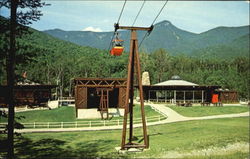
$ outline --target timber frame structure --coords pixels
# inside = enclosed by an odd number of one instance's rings
[[[126,78],[76,78],[74,79],[75,83],[75,86],[79,86],[92,87],[101,87],[99,88],[108,87],[119,87],[126,86]]]
[[[104,116],[105,112],[106,114],[106,119],[109,119],[109,110],[108,112],[109,106],[109,92],[114,90],[112,89],[114,88],[97,88],[96,90],[99,97],[100,95],[100,103],[99,107],[101,115],[101,118],[104,119],[105,119]]]
[[[144,107],[143,87],[142,86],[141,72],[139,54],[139,49],[137,36],[137,32],[138,30],[151,32],[153,28],[153,26],[147,28],[143,27],[136,27],[120,26],[117,22],[114,26],[116,31],[119,29],[131,30],[130,49],[128,65],[127,80],[126,92],[125,107],[123,125],[122,137],[121,150],[132,148],[148,148],[149,146],[147,131],[145,116]],[[134,95],[134,87],[135,77],[134,79],[135,74],[138,84],[140,99],[141,115],[143,131],[143,136],[144,144],[132,143],[133,138],[133,109],[134,103],[133,105]],[[127,124],[127,120],[129,114],[129,130],[128,143],[126,143]]]
[[[125,99],[126,85],[127,83],[126,78],[75,78],[74,81],[75,89],[74,93],[75,95],[76,113],[76,117],[78,117],[78,110],[81,109],[97,108],[100,112],[103,119],[103,114],[106,113],[108,118],[108,110],[110,107],[115,108],[124,108],[125,104]]]

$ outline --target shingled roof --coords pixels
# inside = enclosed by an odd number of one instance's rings
[[[160,83],[155,84],[155,85],[160,86],[198,86],[198,84],[197,84],[183,80],[178,76],[174,76],[170,79],[172,80],[168,80]]]

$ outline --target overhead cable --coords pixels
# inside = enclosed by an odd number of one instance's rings
[[[136,22],[136,21],[138,18],[145,4],[146,0],[144,0],[135,18],[132,24],[132,28]],[[130,33],[128,31],[128,33],[125,39],[127,39]]]
[[[144,36],[141,41],[139,45],[139,49],[145,39],[149,34],[149,32],[146,32],[144,35]]]
[[[166,1],[157,15],[153,21],[151,25],[155,25],[154,24],[156,20],[159,16],[166,5],[168,1],[169,0],[166,0]]]
[[[127,0],[125,0],[121,11],[118,19],[117,23],[118,25],[121,17],[126,4]]]
[[[142,9],[143,8],[146,1],[147,0],[144,0],[144,1],[141,7],[134,20],[132,25],[133,27]]]
[[[110,42],[108,50],[110,50],[111,44],[112,46],[112,41],[115,35],[115,31],[114,31]]]
[[[157,15],[153,21],[151,25],[152,27],[159,16],[166,5],[168,1],[169,0],[166,0],[166,1]],[[148,32],[146,32],[142,40],[139,45],[139,49],[140,47],[141,46],[143,42],[150,33]]]
[[[118,25],[121,17],[126,4],[127,0],[125,0],[121,11],[118,19],[117,23]],[[115,35],[116,30],[114,30],[113,35],[110,42],[108,50],[110,50],[111,44],[112,46],[112,41]]]

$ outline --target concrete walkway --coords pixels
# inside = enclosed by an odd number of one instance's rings
[[[202,120],[213,119],[224,118],[243,117],[247,117],[249,116],[249,112],[240,113],[236,114],[228,114],[218,115],[199,117],[185,117],[179,114],[170,108],[162,104],[146,104],[149,105],[158,112],[167,117],[167,119],[160,121],[147,123],[147,126],[163,124],[177,122],[185,121],[198,120]],[[16,130],[16,132],[25,133],[33,133],[38,132],[36,133],[43,132],[62,132],[81,131],[90,131],[107,130],[111,130],[122,129],[123,126],[121,125],[119,125],[114,126],[107,126],[93,127],[73,128],[62,128],[36,129],[28,129]],[[134,127],[142,127],[142,124],[134,124]]]
[[[147,104],[149,105],[154,109],[158,110],[158,111],[163,113],[161,114],[165,114],[168,118],[165,120],[163,120],[167,122],[165,123],[176,122],[182,121],[197,120],[202,120],[211,119],[224,118],[241,117],[249,116],[249,112],[239,113],[235,114],[231,114],[215,115],[210,116],[196,117],[186,117],[179,114],[175,111],[170,108],[165,106],[166,105],[160,104]]]
[[[148,104],[146,105],[150,105],[152,109],[156,110],[158,112],[167,117],[166,121],[170,121],[173,122],[178,121],[182,121],[187,119],[187,117],[185,117],[179,114],[170,108],[165,106],[164,104]]]

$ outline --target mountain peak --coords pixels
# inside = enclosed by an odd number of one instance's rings
[[[49,31],[58,32],[63,32],[64,30],[57,28],[52,29],[45,30],[42,32],[51,32]]]
[[[52,30],[56,31],[65,31],[63,30],[58,28],[56,28]]]
[[[171,22],[167,20],[164,20],[156,24],[157,25],[165,26],[172,25],[172,23]]]

